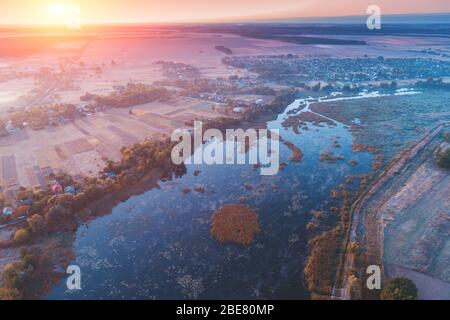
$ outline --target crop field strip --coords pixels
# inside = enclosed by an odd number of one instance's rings
[[[17,170],[15,160],[15,156],[13,155],[9,155],[7,156],[2,156],[2,178],[6,181],[17,180]]]
[[[109,125],[107,128],[112,132],[121,138],[125,143],[127,145],[133,144],[139,141],[139,139],[132,135],[126,132],[118,127],[114,125]]]

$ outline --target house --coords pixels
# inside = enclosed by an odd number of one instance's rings
[[[117,174],[115,172],[109,171],[110,172],[106,172],[105,175],[106,176],[109,178],[115,179],[117,176]]]
[[[22,205],[26,205],[31,206],[33,203],[33,199],[30,197],[24,197],[26,198],[22,198],[20,201],[20,202]]]
[[[13,124],[11,120],[7,121],[7,122],[5,126],[5,130],[9,133],[12,133],[18,130],[18,128],[16,128]]]
[[[9,215],[8,216],[13,214],[14,211],[13,208],[9,207],[5,207],[2,212],[4,216],[5,215]]]
[[[18,207],[14,210],[13,215],[14,218],[19,218],[28,215],[30,208],[31,207],[27,205],[23,205]]]
[[[76,194],[76,190],[74,186],[68,186],[64,188],[64,193],[69,194]]]
[[[52,192],[55,194],[62,193],[63,191],[63,187],[62,189],[61,183],[60,185],[57,181],[53,181],[51,188]]]

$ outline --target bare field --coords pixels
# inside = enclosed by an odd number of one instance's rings
[[[221,116],[210,108],[202,107],[199,111],[196,107],[205,103],[201,100],[191,99],[179,99],[170,105],[156,102],[123,109],[111,109],[104,112],[99,112],[64,125],[36,131],[28,128],[14,133],[8,137],[0,139],[0,181],[3,188],[22,186],[35,186],[46,182],[42,179],[43,171],[48,172],[61,170],[74,175],[89,175],[96,174],[104,165],[107,159],[116,160],[120,159],[120,151],[121,147],[149,138],[170,134],[175,128],[188,127],[187,123],[195,119],[209,119]]]
[[[431,279],[435,279],[450,287],[450,275],[448,268],[450,261],[450,239],[447,234],[450,227],[450,200],[448,196],[450,192],[450,177],[445,170],[437,168],[433,161],[427,161],[421,165],[397,191],[379,208],[383,215],[385,227],[384,260],[387,265],[394,264],[426,275]],[[419,291],[429,292],[428,286],[435,287],[428,281],[421,281]],[[408,273],[397,268],[395,274],[402,274],[407,277]],[[449,295],[437,297],[449,299]]]

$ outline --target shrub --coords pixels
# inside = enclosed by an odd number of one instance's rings
[[[27,229],[21,228],[19,229],[17,229],[13,237],[13,240],[15,243],[22,244],[28,241],[29,237],[29,233]]]
[[[416,300],[418,291],[416,286],[410,279],[404,278],[394,278],[387,283],[384,287],[381,292],[381,300]]]
[[[359,243],[355,242],[352,242],[350,246],[350,249],[352,253],[356,254],[360,254],[362,250],[362,249]]]
[[[22,299],[22,295],[18,289],[12,288],[7,288],[3,287],[1,288],[0,289],[0,300],[17,300]]]
[[[245,245],[249,245],[253,242],[256,235],[260,233],[260,228],[257,213],[250,208],[239,204],[230,204],[224,206],[218,211],[213,214],[211,220],[211,233],[214,239],[222,243],[225,242],[232,242]]]
[[[51,207],[49,211],[45,214],[45,218],[48,230],[52,231],[59,230],[69,230],[74,227],[75,217],[71,210],[64,207],[60,205],[56,205]]]
[[[29,283],[34,276],[38,265],[39,253],[31,249],[21,249],[21,258],[17,261],[6,265],[3,269],[2,276],[3,286],[0,290],[0,299],[23,299],[25,293],[30,291]]]
[[[4,268],[2,276],[3,280],[3,285],[5,288],[18,289],[22,288],[29,278],[34,270],[32,266],[27,264],[22,261],[19,261],[14,263],[6,265]]]
[[[450,169],[450,149],[448,149],[443,152],[439,154],[438,159],[438,164],[440,167]]]
[[[448,131],[444,133],[444,139],[448,142],[450,142],[450,131]]]
[[[45,218],[38,214],[35,214],[26,220],[30,228],[33,233],[38,234],[44,230],[46,226]]]
[[[306,228],[309,232],[310,231],[317,229],[319,226],[314,221],[310,221],[306,226]]]

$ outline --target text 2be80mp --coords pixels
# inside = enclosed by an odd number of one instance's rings
[[[274,310],[274,305],[266,304],[268,305],[260,305],[256,304],[252,305],[232,304],[220,305],[220,308],[214,308],[209,306],[205,306],[201,307],[199,306],[193,307],[185,305],[177,307],[176,315],[201,315],[206,318],[211,314],[230,315],[270,315]]]

